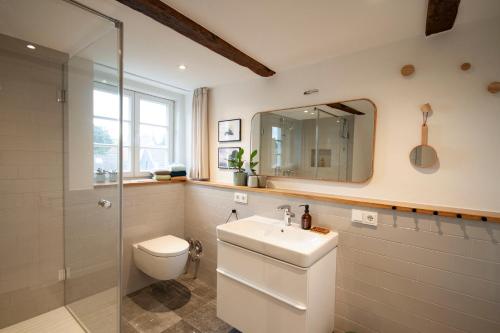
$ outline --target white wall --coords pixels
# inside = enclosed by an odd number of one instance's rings
[[[78,57],[72,57],[67,64],[67,105],[65,111],[65,129],[64,133],[65,137],[66,173],[67,180],[66,187],[70,190],[88,190],[93,189],[94,182],[93,161],[93,86],[94,70],[92,61]]]
[[[500,96],[490,94],[486,89],[487,83],[500,79],[500,21],[492,20],[458,27],[453,31],[430,38],[419,37],[333,59],[329,61],[280,73],[269,79],[259,78],[246,82],[213,88],[209,99],[210,121],[210,160],[212,181],[231,182],[231,171],[217,170],[217,146],[230,145],[217,143],[217,120],[242,117],[242,147],[249,149],[251,118],[256,112],[280,108],[291,107],[367,97],[374,101],[378,109],[375,155],[374,176],[369,182],[359,185],[314,181],[273,181],[278,186],[318,192],[488,210],[500,211],[500,187],[497,182],[500,177],[500,155],[498,151],[500,144]],[[418,106],[429,101],[435,112],[429,118],[429,144],[436,148],[440,160],[439,167],[433,170],[421,171],[411,166],[408,155],[411,149],[420,142],[421,113]],[[411,78],[403,78],[398,71],[407,62],[416,65],[416,73]],[[460,71],[459,66],[466,61],[472,63],[472,69],[467,72]],[[319,94],[304,96],[303,90],[318,88]]]

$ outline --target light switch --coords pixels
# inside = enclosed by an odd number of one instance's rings
[[[361,223],[363,222],[363,215],[361,210],[352,209],[352,219],[351,217],[352,222],[356,222]]]

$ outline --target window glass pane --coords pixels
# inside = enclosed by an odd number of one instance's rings
[[[132,172],[131,155],[131,148],[124,147],[123,150],[123,173]]]
[[[143,99],[140,99],[140,122],[143,123],[154,124],[164,126],[168,125],[168,111],[167,104]]]
[[[111,170],[118,170],[118,160],[117,151],[118,151],[116,146],[106,146],[94,145],[94,170],[97,170],[99,168],[110,171]]]
[[[163,127],[147,125],[142,125],[141,123],[140,128],[140,147],[166,147],[168,144],[168,132],[167,128]]]
[[[116,146],[103,146],[96,144],[94,147],[94,172],[99,168],[108,171],[113,171],[118,170],[118,155],[117,157],[118,147]],[[127,147],[123,149],[123,172],[131,172],[131,149]]]
[[[94,115],[108,118],[119,119],[119,111],[118,94],[111,92],[95,89],[94,88],[93,99]],[[123,100],[124,104],[123,103],[124,120],[130,120],[130,116],[131,104],[130,97],[125,95]]]
[[[119,121],[115,120],[99,119],[101,118],[94,118],[94,143],[105,144],[113,144],[117,145],[119,138]],[[131,126],[130,122],[123,122],[123,134],[124,146],[131,146]]]
[[[158,149],[146,148],[144,149],[140,149],[140,171],[142,172],[147,171],[151,171],[164,168],[168,165],[168,150],[164,149]]]

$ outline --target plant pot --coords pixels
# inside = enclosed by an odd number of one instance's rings
[[[95,174],[95,182],[98,183],[104,183],[106,180],[106,175],[104,174]]]
[[[258,187],[262,188],[266,188],[267,184],[267,176],[263,175],[259,175],[257,176],[258,178]]]
[[[250,175],[249,177],[248,175],[248,187],[250,187],[254,188],[258,187],[258,176],[254,175]]]
[[[236,186],[246,186],[247,180],[247,174],[244,172],[234,172],[233,175],[233,184]]]
[[[109,174],[109,181],[112,182],[117,182],[118,176],[118,174]]]

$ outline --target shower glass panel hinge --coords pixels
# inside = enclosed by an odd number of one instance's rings
[[[63,268],[58,271],[58,280],[60,281],[64,281],[70,278],[70,269],[68,268]]]
[[[66,90],[62,90],[58,91],[58,93],[57,102],[62,103],[66,102]]]

